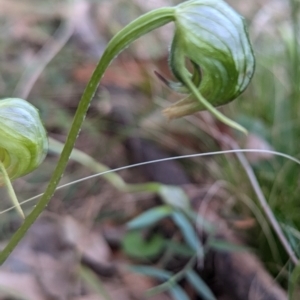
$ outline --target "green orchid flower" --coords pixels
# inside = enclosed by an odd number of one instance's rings
[[[31,172],[39,166],[46,156],[48,145],[47,135],[44,127],[40,119],[37,109],[28,102],[24,100],[16,98],[8,98],[0,101],[0,160],[6,169],[10,179],[12,180]],[[0,175],[0,184],[3,184],[3,179]]]
[[[167,81],[162,75],[157,74],[160,79],[176,92],[187,94],[187,97],[166,109],[163,113],[169,118],[176,118],[190,114],[200,110],[207,109],[220,120],[226,124],[241,131],[246,132],[244,128],[222,114],[214,107],[226,104],[238,97],[247,87],[254,73],[255,60],[243,17],[233,10],[228,4],[221,0],[190,0],[176,6],[157,9],[142,16],[130,23],[114,36],[107,46],[91,80],[100,80],[112,60],[126,47],[139,37],[170,22],[175,22],[175,32],[170,51],[169,62],[171,71],[178,82]],[[190,61],[194,69],[192,75],[186,65],[186,60]]]
[[[9,190],[11,197],[21,213],[23,215],[12,188],[11,185],[11,180],[15,179],[31,172],[39,166],[46,156],[48,145],[47,135],[44,127],[40,119],[37,109],[28,102],[24,100],[16,98],[9,98],[0,100],[0,172],[0,185],[6,184]]]
[[[218,0],[196,0],[192,1],[188,1],[174,8],[175,26],[175,32],[170,52],[169,64],[172,72],[179,82],[172,82],[165,79],[160,75],[159,77],[172,89],[178,92],[191,95],[169,107],[163,112],[170,118],[176,118],[191,114],[197,111],[207,109],[217,116],[222,121],[228,122],[212,107],[226,104],[239,96],[247,87],[253,75],[254,71],[255,60],[244,21],[244,19],[232,9],[229,5],[222,1]],[[186,59],[190,60],[194,69],[193,75],[190,73],[186,66]]]

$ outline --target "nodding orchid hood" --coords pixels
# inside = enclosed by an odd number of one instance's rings
[[[254,73],[255,60],[245,25],[244,19],[227,4],[221,0],[194,0],[187,1],[175,7],[174,16],[175,32],[170,51],[169,63],[171,71],[179,82],[172,82],[167,80],[160,75],[158,76],[172,89],[180,93],[192,94],[186,83],[186,78],[191,79],[203,97],[213,106],[219,106],[228,103],[240,95],[247,87]],[[206,108],[192,96],[179,101],[164,111],[171,118],[175,118],[195,112]],[[193,74],[190,73],[186,66],[186,58],[190,61],[194,69]]]
[[[39,166],[46,156],[48,145],[47,135],[44,127],[40,119],[38,111],[33,105],[24,100],[16,98],[8,98],[6,99],[0,100],[0,159],[4,166],[11,180],[22,176],[32,171]],[[3,184],[3,179],[0,173],[0,184]]]

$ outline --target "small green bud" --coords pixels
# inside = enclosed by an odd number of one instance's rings
[[[10,180],[20,177],[32,171],[39,166],[46,156],[48,145],[47,134],[39,116],[38,110],[31,104],[24,100],[16,98],[9,98],[0,100],[0,160],[5,168]],[[0,173],[0,185],[2,185],[5,181],[2,175]]]
[[[253,52],[249,40],[243,17],[238,14],[227,4],[221,0],[191,0],[183,3],[175,7],[174,18],[175,16],[175,33],[170,52],[169,64],[172,72],[179,82],[174,82],[168,81],[160,75],[159,76],[169,87],[175,91],[188,94],[189,96],[172,105],[164,111],[165,115],[170,118],[176,118],[193,113],[200,110],[207,109],[211,110],[201,102],[192,92],[188,81],[191,81],[201,95],[207,102],[213,106],[219,106],[228,103],[237,97],[246,89],[253,75],[255,63]],[[186,67],[186,59],[190,60],[195,70],[192,75]]]

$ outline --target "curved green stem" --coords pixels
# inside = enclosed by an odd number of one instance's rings
[[[218,119],[225,124],[242,132],[246,134],[247,134],[247,130],[242,126],[224,115],[219,111],[204,98],[198,90],[192,81],[186,76],[184,79],[184,81],[187,86],[190,90],[190,91],[199,102],[209,111]]]
[[[3,176],[8,192],[9,196],[12,201],[13,204],[16,208],[19,213],[24,220],[25,218],[25,216],[18,200],[14,190],[10,179],[5,167],[1,161],[0,162],[0,170]]]
[[[3,263],[14,249],[30,227],[44,210],[45,209],[54,193],[66,167],[71,153],[74,146],[87,112],[88,108],[103,75],[105,71],[114,58],[125,48],[136,39],[145,34],[174,20],[174,8],[161,8],[150,12],[140,17],[125,27],[118,33],[114,36],[107,46],[90,80],[85,89],[78,106],[63,150],[55,170],[54,171],[45,192],[36,206],[28,216],[21,226],[11,238],[8,244],[0,254],[0,264]]]
[[[73,148],[70,158],[91,170],[95,172],[96,173],[100,173],[108,171],[109,169],[108,167],[100,163],[94,159],[84,152],[79,150],[75,148]],[[104,174],[104,178],[109,182],[116,188],[121,191],[126,191],[127,185],[125,181],[116,173],[107,173],[109,174]],[[56,154],[60,155],[62,152],[64,145],[64,144],[52,138],[49,138],[49,151]]]

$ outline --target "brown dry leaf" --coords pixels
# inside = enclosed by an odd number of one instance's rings
[[[121,274],[123,281],[130,291],[133,296],[138,299],[145,299],[145,291],[154,286],[154,284],[152,280],[146,277],[136,273],[126,272],[123,271]]]
[[[242,230],[247,230],[252,228],[257,225],[256,220],[257,219],[251,218],[245,218],[247,219],[235,220],[230,222],[233,226],[235,229]]]
[[[72,78],[77,82],[82,84],[86,84],[90,78],[96,67],[96,64],[94,63],[90,63],[92,64],[88,64],[82,65],[76,68],[72,71]]]
[[[11,286],[18,293],[30,299],[55,299],[59,300],[70,299],[80,295],[79,282],[79,272],[80,258],[85,261],[100,273],[108,274],[112,268],[110,261],[111,254],[110,250],[105,241],[100,234],[92,232],[69,216],[64,217],[60,217],[50,213],[44,213],[30,229],[24,239],[0,269],[0,287],[10,290]],[[27,283],[27,290],[24,290],[23,285]],[[6,278],[10,278],[8,284]],[[116,287],[111,290],[117,290]]]
[[[52,18],[64,16],[67,10],[68,5],[62,3],[58,4],[58,2],[50,5],[37,5],[34,3],[29,1],[9,0],[0,0],[0,15],[13,17],[17,19],[26,16],[37,16],[41,17],[42,16],[45,18],[50,17]]]
[[[117,278],[112,279],[108,280],[104,280],[97,278],[96,274],[90,274],[86,277],[87,273],[84,277],[87,288],[87,294],[81,297],[75,299],[84,299],[107,300],[111,300],[115,299],[126,300],[131,300],[132,298],[126,286]],[[90,271],[87,272],[90,273]],[[89,276],[92,275],[92,277]]]
[[[75,247],[79,253],[81,253],[82,257],[89,261],[89,263],[93,263],[99,266],[104,268],[108,268],[112,267],[111,260],[111,252],[106,242],[100,233],[96,233],[92,232],[85,227],[70,216],[67,216],[62,219],[63,229],[63,234],[66,241]]]
[[[118,281],[112,282],[114,281],[110,281],[108,282],[104,282],[103,284],[105,289],[110,296],[111,300],[116,300],[114,299],[123,300],[131,300],[130,294],[126,286],[120,282]]]
[[[8,299],[8,297],[16,297],[19,299],[42,300],[47,300],[44,294],[35,279],[31,274],[24,273],[19,274],[7,271],[0,271],[0,299]]]
[[[106,85],[113,85],[119,88],[128,89],[140,86],[145,83],[149,79],[146,71],[148,67],[147,62],[138,62],[132,59],[125,58],[127,59],[119,59],[115,62],[107,69],[103,78],[101,81],[101,84]],[[96,64],[87,64],[77,68],[72,72],[72,76],[77,82],[82,83],[87,83],[95,69]]]
[[[110,297],[109,299],[112,300],[132,300],[132,298],[128,295],[128,291],[123,288],[120,288],[120,286],[115,286],[114,289],[109,292]],[[77,297],[73,299],[76,300],[109,300],[101,295],[95,294],[90,294],[81,297]]]
[[[9,272],[14,290],[22,295],[32,299],[39,299],[41,300],[50,298],[59,300],[68,299],[79,293],[78,286],[78,268],[80,261],[76,249],[67,243],[61,234],[62,230],[59,217],[49,214],[44,214],[30,229],[27,234],[5,263],[1,266],[0,273],[0,286],[10,289],[11,285],[6,279]],[[24,290],[24,285],[28,281],[27,290]]]
[[[36,280],[42,288],[45,294],[49,297],[59,300],[69,299],[75,295],[77,295],[80,293],[78,277],[79,262],[78,257],[74,257],[74,252],[72,256],[72,254],[65,251],[61,253],[59,260],[55,259],[48,255],[40,254],[36,256]]]

